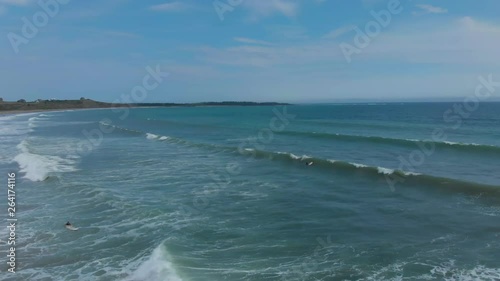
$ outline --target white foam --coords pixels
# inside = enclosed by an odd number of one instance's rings
[[[412,172],[403,172],[404,175],[409,176],[418,176],[423,174]]]
[[[29,122],[26,120],[19,120],[17,117],[19,116],[7,116],[5,117],[0,117],[0,137],[9,136],[15,136],[24,135],[32,131],[29,127]]]
[[[12,124],[8,124],[6,127],[5,125],[0,123],[0,137],[9,136],[16,136],[23,135],[30,132],[30,129],[25,126],[15,126]]]
[[[355,163],[349,163],[352,165],[356,167],[357,168],[364,168],[369,167],[367,165]]]
[[[28,126],[31,128],[37,127],[37,123],[39,123],[39,121],[44,121],[49,119],[38,117],[32,117],[28,119]]]
[[[451,261],[435,267],[430,271],[433,276],[438,276],[442,278],[447,281],[456,280],[493,280],[500,280],[500,269],[496,268],[488,268],[482,265],[479,265],[471,269],[463,269],[455,267],[454,261]]]
[[[480,144],[472,143],[462,143],[458,142],[444,141],[445,144],[452,145],[468,146],[480,146]]]
[[[38,116],[29,118],[28,121],[42,121],[49,120],[49,118],[44,118],[44,117],[40,115]]]
[[[264,193],[253,192],[249,191],[243,191],[238,194],[244,197],[251,198],[263,198],[268,197],[268,195]]]
[[[16,117],[15,115],[11,115],[1,116],[0,114],[0,121],[5,121],[15,119]]]
[[[160,137],[159,135],[148,133],[146,133],[146,135],[147,139],[154,140],[162,140],[160,141],[168,140],[171,138],[167,136],[162,136]],[[137,131],[127,129],[124,130],[135,132],[139,132]]]
[[[107,122],[99,121],[99,124],[106,126],[115,127],[116,129],[116,126],[112,125],[112,124]]]
[[[278,154],[283,155],[287,155],[291,158],[295,160],[304,160],[313,158],[313,157],[306,155],[300,156],[294,155],[296,154],[285,152],[275,152]]]
[[[378,173],[382,174],[389,175],[393,174],[395,171],[391,169],[387,168],[379,167],[377,167]]]
[[[152,253],[150,257],[145,261],[134,271],[130,277],[125,280],[130,281],[141,281],[145,280],[152,281],[183,281],[177,274],[172,264],[168,259],[168,254],[165,249],[163,245],[159,245]]]
[[[449,241],[457,235],[450,234],[446,234],[448,235],[443,236],[433,239],[432,239],[430,243],[432,244],[440,242],[447,242]]]
[[[429,272],[419,276],[412,276],[410,280],[435,280],[456,281],[460,280],[463,281],[486,280],[491,281],[496,280],[500,280],[500,269],[496,268],[489,268],[482,265],[478,265],[471,269],[458,268],[453,259],[449,261],[438,265],[427,264],[427,263],[416,262],[416,263],[407,261],[394,263],[379,269],[370,274],[372,275],[362,280],[371,280],[375,281],[382,280],[395,280],[399,281],[408,278],[403,278],[402,275],[405,267],[410,264],[421,265],[431,267]],[[392,275],[397,274],[397,276],[389,279],[386,275]]]
[[[159,136],[154,134],[148,133],[146,135],[147,139],[153,140],[154,139],[158,139],[159,137]]]
[[[76,171],[75,165],[76,161],[62,158],[58,156],[43,155],[31,153],[28,148],[28,144],[26,140],[24,140],[16,147],[21,150],[21,153],[14,157],[14,161],[18,163],[20,168],[20,172],[25,174],[24,178],[26,178],[32,181],[43,181],[52,173],[69,172]]]

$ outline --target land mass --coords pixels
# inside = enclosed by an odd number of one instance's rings
[[[128,104],[120,103],[117,104],[113,103],[101,102],[83,98],[79,100],[39,100],[32,102],[28,102],[21,100],[14,102],[0,101],[0,112],[6,113],[11,112],[23,112],[36,111],[55,110],[78,109],[106,108],[125,107],[187,107],[210,106],[266,106],[287,105],[286,103],[268,102],[240,102],[234,101],[212,102],[190,103],[132,103]]]

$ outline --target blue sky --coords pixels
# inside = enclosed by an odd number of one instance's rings
[[[0,0],[0,96],[7,100],[47,98],[70,99],[84,97],[112,102],[142,83],[146,66],[157,67],[170,74],[158,87],[148,93],[146,102],[187,102],[233,100],[303,102],[315,102],[339,100],[395,100],[464,97],[474,92],[478,76],[491,74],[500,81],[500,17],[500,0],[467,1],[447,0],[400,0],[400,12],[392,13],[388,6],[398,0],[220,0],[216,6],[226,10],[221,19],[212,0],[163,1],[159,0],[59,0],[57,12],[49,16],[46,24],[40,22],[38,30],[31,39],[23,35],[23,17],[33,23],[33,16],[45,12],[36,0]],[[364,33],[370,22],[378,24],[380,29],[369,37],[369,43],[362,46],[355,43],[356,27]],[[384,26],[375,21],[373,13],[390,13],[391,20]],[[358,49],[347,61],[341,47],[343,43]],[[18,53],[12,43],[13,35],[25,41],[16,41]],[[57,0],[41,0],[45,3]]]

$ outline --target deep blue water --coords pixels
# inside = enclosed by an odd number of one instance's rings
[[[37,113],[0,117],[0,173],[4,183],[8,172],[17,173],[17,274],[6,274],[4,261],[0,280],[367,280],[500,280],[500,103],[482,103],[477,110],[456,114],[452,103],[329,105],[296,105],[272,107],[219,107],[112,109]],[[1,227],[0,245],[6,249],[7,229]],[[81,229],[73,232],[66,230],[63,225],[68,220]],[[6,220],[7,200],[1,200],[0,206]]]

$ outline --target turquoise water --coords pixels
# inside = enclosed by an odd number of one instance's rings
[[[500,280],[500,103],[483,103],[466,117],[446,112],[454,107],[449,103],[411,104],[293,105],[285,107],[234,107],[148,108],[124,110],[90,110],[40,113],[0,117],[0,172],[5,183],[8,172],[17,172],[17,274],[8,274],[3,261],[0,280],[369,280]],[[4,226],[0,232],[0,245],[5,252],[8,233]],[[81,229],[73,232],[65,229],[63,224],[68,220]],[[5,225],[7,199],[0,202]]]

